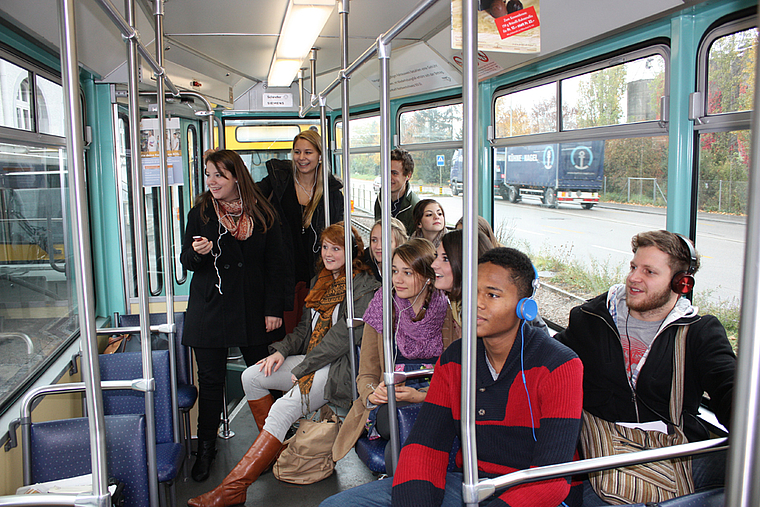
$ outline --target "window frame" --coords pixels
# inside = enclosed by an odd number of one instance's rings
[[[665,102],[668,103],[670,80],[670,48],[665,44],[657,42],[640,49],[636,49],[570,70],[561,70],[548,76],[513,86],[507,85],[496,90],[492,97],[490,110],[491,114],[490,130],[495,133],[496,103],[500,97],[555,82],[557,98],[556,103],[557,111],[555,131],[542,133],[499,138],[495,137],[489,141],[492,148],[555,143],[560,142],[572,142],[641,137],[668,136],[668,121],[663,119],[624,124],[566,130],[561,130],[562,120],[561,115],[562,95],[561,84],[563,80],[631,62],[648,56],[661,55],[665,63]],[[661,111],[661,115],[667,116],[667,111]]]
[[[740,111],[712,114],[707,114],[708,88],[708,72],[710,51],[714,42],[722,37],[753,28],[760,29],[760,21],[756,15],[751,17],[726,23],[719,26],[708,32],[700,43],[697,55],[697,82],[696,91],[701,94],[700,100],[703,115],[692,123],[695,134],[724,132],[735,130],[746,130],[751,128],[752,111]]]

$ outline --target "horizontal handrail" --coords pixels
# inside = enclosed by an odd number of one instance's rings
[[[145,46],[140,42],[138,34],[129,24],[115,6],[108,0],[97,0],[97,2],[121,32],[126,39],[135,39],[136,43],[136,47],[142,57],[149,65],[153,69],[157,79],[163,79],[167,87],[174,96],[179,96],[180,92],[168,77],[165,70],[155,59],[149,52]]]
[[[103,335],[119,334],[130,333],[137,333],[141,332],[140,326],[126,326],[122,327],[104,328],[97,329],[97,335]],[[159,325],[153,325],[149,327],[151,332],[167,333],[167,334],[175,332],[175,324],[161,324]]]
[[[405,17],[400,20],[393,26],[378,38],[376,42],[368,48],[345,69],[341,70],[339,76],[334,79],[317,97],[325,98],[338,87],[342,79],[348,78],[359,68],[377,54],[379,43],[388,44],[417,19],[422,14],[439,0],[423,0]],[[304,115],[316,106],[318,102],[311,101],[308,107],[302,109],[300,114]]]
[[[477,494],[477,502],[484,500],[499,490],[514,486],[523,483],[569,476],[581,473],[593,472],[615,468],[710,452],[715,452],[728,448],[727,437],[708,440],[623,454],[594,458],[516,471],[506,475],[480,481],[475,487]]]
[[[37,506],[44,507],[65,506],[86,505],[98,505],[95,497],[90,501],[84,502],[85,499],[79,495],[45,494],[25,494],[21,495],[14,495],[0,496],[0,507],[30,507]]]
[[[85,382],[72,382],[74,383],[57,384],[37,387],[29,390],[22,399],[21,410],[22,424],[29,421],[31,416],[31,406],[35,399],[39,397],[48,395],[69,393],[85,391]],[[101,381],[101,388],[104,390],[112,390],[127,389],[144,390],[138,385],[145,379],[136,379],[134,380]]]

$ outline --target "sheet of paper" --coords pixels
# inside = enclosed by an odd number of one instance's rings
[[[635,423],[619,422],[615,424],[630,428],[635,428],[647,431],[651,431],[652,430],[667,434],[668,432],[666,423],[662,421],[650,421],[652,422],[639,423]]]

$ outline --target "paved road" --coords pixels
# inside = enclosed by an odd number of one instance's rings
[[[521,203],[512,204],[496,197],[494,210],[494,226],[500,236],[508,238],[509,243],[518,247],[526,247],[532,252],[551,251],[555,255],[581,261],[595,269],[606,269],[613,273],[619,268],[621,273],[626,274],[631,257],[630,240],[633,235],[641,231],[666,228],[665,210],[640,206],[603,204],[590,210],[581,209],[579,205],[562,205],[556,210],[539,205],[540,201],[527,198]],[[741,291],[746,226],[744,218],[716,214],[700,213],[698,219],[696,246],[702,258],[702,266],[697,276],[696,292],[708,295],[712,301],[740,299]],[[443,205],[448,225],[453,225],[462,215],[462,197],[432,196]]]

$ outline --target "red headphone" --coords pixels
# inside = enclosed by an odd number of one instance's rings
[[[681,295],[685,295],[691,292],[695,284],[695,280],[693,275],[697,267],[697,258],[695,249],[691,241],[685,237],[679,234],[675,234],[687,248],[689,253],[689,266],[687,270],[676,273],[672,278],[670,286],[674,292]]]

